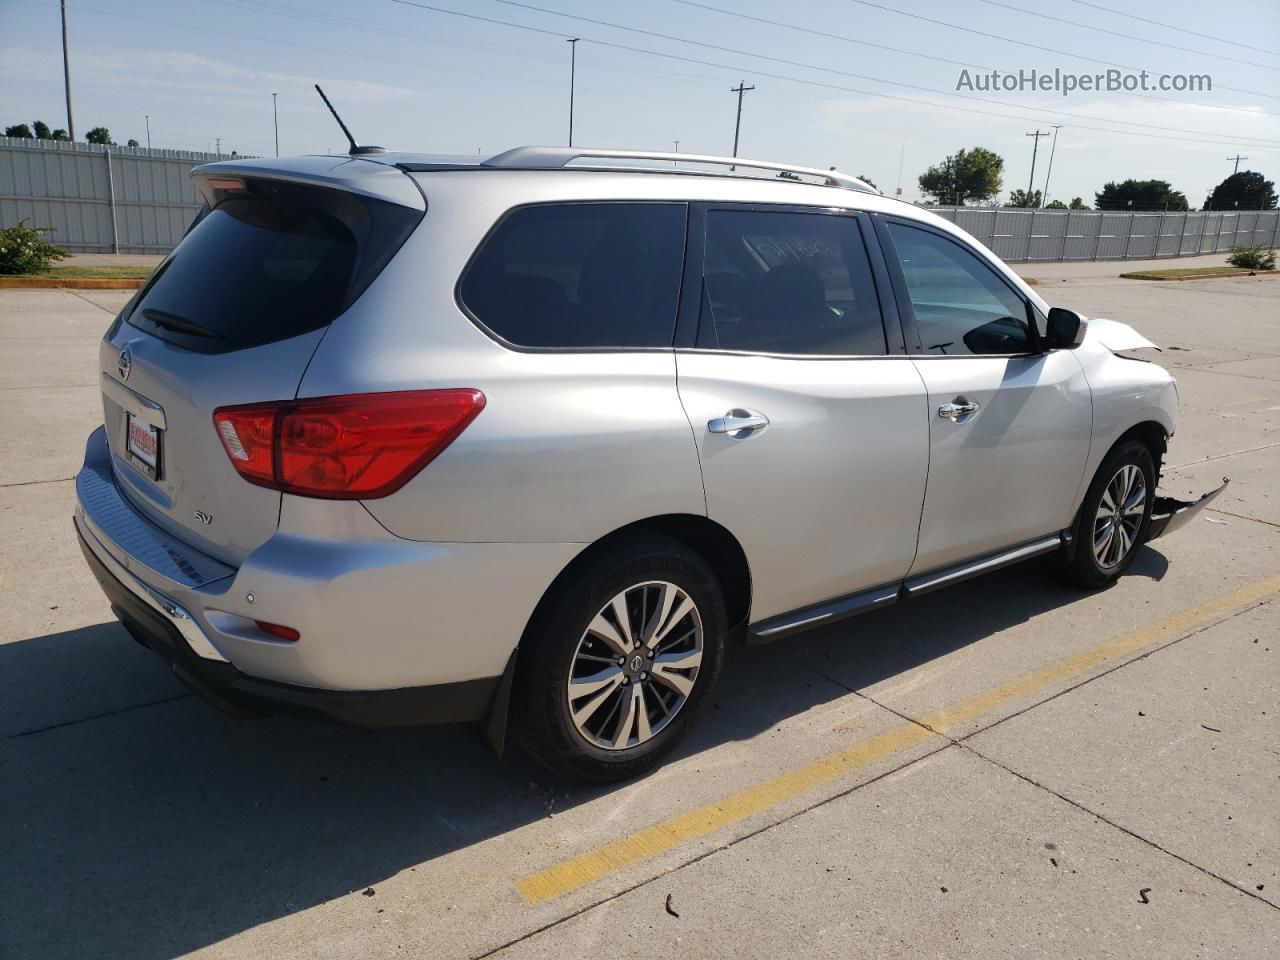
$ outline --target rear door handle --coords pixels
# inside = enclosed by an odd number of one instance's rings
[[[709,432],[716,434],[726,434],[736,438],[743,438],[755,431],[768,426],[770,422],[768,418],[762,414],[744,409],[736,408],[728,412],[724,417],[711,419],[707,425]]]
[[[939,417],[956,421],[966,417],[978,411],[979,407],[978,403],[957,398],[954,402],[945,403],[939,406],[937,411]]]

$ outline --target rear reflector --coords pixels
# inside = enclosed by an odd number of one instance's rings
[[[304,496],[329,499],[374,499],[394,493],[437,456],[467,427],[485,406],[484,393],[474,389],[448,389],[326,397],[222,408],[214,412],[215,428],[232,463],[244,478],[258,485]]]
[[[256,620],[254,622],[259,629],[280,639],[290,642],[297,642],[300,638],[300,632],[293,628],[264,621]]]

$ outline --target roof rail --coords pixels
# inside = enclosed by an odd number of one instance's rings
[[[563,168],[576,159],[645,160],[706,164],[778,171],[782,174],[820,178],[824,185],[876,194],[880,192],[860,179],[834,171],[752,159],[681,153],[562,147],[523,146],[496,155],[482,162],[481,166],[493,168],[539,170]]]

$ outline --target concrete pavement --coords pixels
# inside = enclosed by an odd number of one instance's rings
[[[1170,285],[1118,280],[1089,266],[1039,289],[1051,302],[1129,322],[1163,345],[1181,385],[1182,426],[1170,449],[1169,491],[1196,493],[1229,472],[1234,483],[1203,520],[1147,548],[1121,583],[1098,595],[1066,590],[1029,564],[769,647],[734,649],[713,705],[675,761],[645,779],[609,789],[568,786],[516,756],[496,763],[474,732],[449,728],[365,733],[291,720],[228,720],[194,699],[114,623],[70,535],[71,485],[85,435],[98,420],[96,343],[126,295],[0,292],[0,427],[7,439],[0,475],[0,737],[0,957],[584,956],[967,956],[1262,957],[1280,954],[1280,773],[1275,746],[1280,728],[1280,521],[1274,467],[1280,464],[1280,284],[1242,279]]]

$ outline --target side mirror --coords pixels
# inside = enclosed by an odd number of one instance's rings
[[[1065,308],[1053,307],[1048,314],[1048,334],[1047,338],[1049,349],[1073,349],[1083,342],[1087,328],[1087,321],[1077,312]]]

